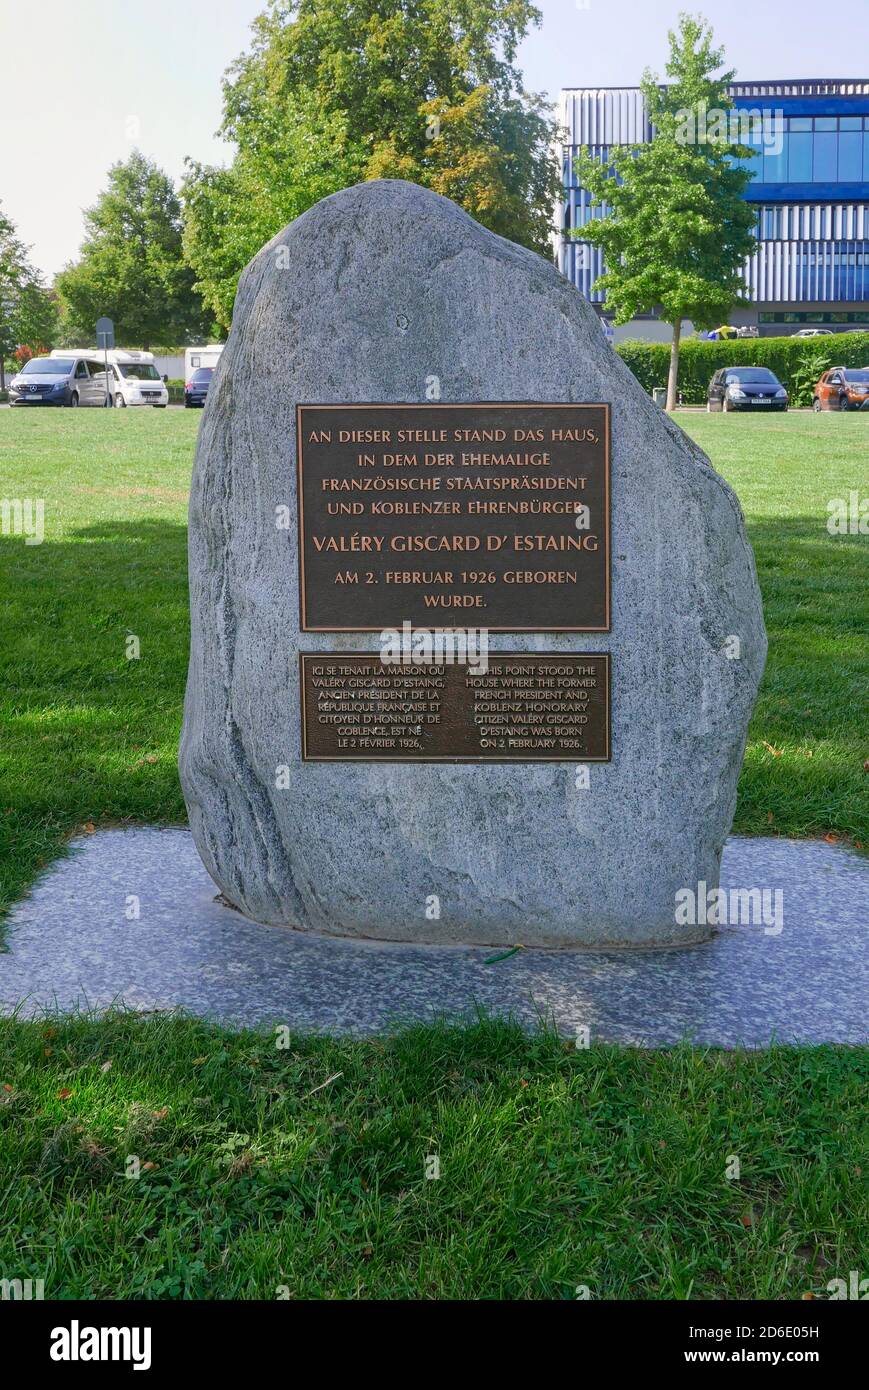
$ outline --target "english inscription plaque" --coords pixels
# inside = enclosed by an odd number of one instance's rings
[[[483,404],[300,405],[297,409],[297,443],[301,629],[305,631],[377,631],[410,622],[414,627],[472,627],[504,632],[608,631],[610,626],[610,540],[609,407],[605,404]]]
[[[610,761],[610,662],[608,654],[496,653],[489,653],[486,671],[467,666],[432,663],[386,663],[373,653],[300,653],[302,759],[320,761],[469,762]]]

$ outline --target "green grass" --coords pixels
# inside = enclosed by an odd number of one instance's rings
[[[862,498],[869,496],[869,416],[793,412],[760,420],[741,415],[722,416],[681,412],[676,420],[695,438],[739,496],[755,555],[769,641],[767,666],[750,728],[734,826],[737,831],[805,836],[834,834],[869,846],[869,777],[864,770],[869,744],[869,535],[831,536],[827,529],[828,502],[857,490]]]
[[[283,1051],[267,1036],[218,1030],[190,1019],[120,1015],[35,1022],[0,1019],[0,1278],[44,1279],[46,1297],[124,1298],[325,1297],[573,1298],[581,1284],[596,1298],[798,1298],[863,1265],[869,1199],[863,1175],[869,1051],[834,1047],[727,1053],[684,1047],[657,1052],[600,1047],[580,1052],[544,1029],[532,1037],[503,1022],[415,1027],[392,1038],[357,1042],[298,1037]],[[0,649],[0,904],[15,899],[76,827],[130,821],[183,822],[175,762],[187,659],[186,497],[198,412],[0,412],[0,497],[46,498],[47,544],[0,536],[4,640]],[[865,603],[866,537],[835,539],[825,529],[827,501],[865,483],[869,420],[791,415],[763,421],[682,413],[680,419],[741,495],[756,553],[770,636],[769,665],[749,738],[735,825],[742,831],[867,837]],[[423,1176],[429,1153],[441,1159],[439,1180]],[[126,660],[128,634],[140,638],[141,660]],[[724,1175],[733,1154],[742,1164],[738,1182]],[[126,1177],[131,1154],[140,1159],[139,1177]]]
[[[186,816],[176,766],[189,637],[186,561],[186,500],[200,411],[0,411],[0,497],[45,498],[46,543],[28,547],[20,539],[0,538],[0,591],[4,616],[0,671],[0,788],[0,905],[17,896],[72,830],[90,822],[182,822]],[[127,639],[130,632],[140,639],[141,658],[127,660]]]
[[[134,822],[180,823],[186,817],[175,766],[187,661],[186,500],[199,412],[4,411],[0,411],[0,497],[46,499],[46,544],[28,547],[18,538],[0,536],[0,598],[4,617],[0,669],[0,911],[17,897],[73,830],[87,824]],[[755,549],[770,639],[768,668],[751,728],[734,828],[745,833],[833,834],[869,844],[869,780],[862,767],[869,754],[867,537],[831,537],[826,530],[827,500],[864,485],[869,471],[869,418],[797,413],[763,419],[682,413],[678,422],[698,440],[741,497]],[[125,659],[128,633],[140,638],[141,659]]]
[[[288,1297],[573,1298],[581,1284],[597,1299],[796,1299],[863,1265],[869,1194],[865,1178],[865,1109],[869,1052],[835,1047],[727,1053],[683,1047],[663,1052],[597,1047],[582,1052],[545,1030],[531,1037],[505,1022],[415,1027],[391,1039],[359,1042],[293,1038],[285,1051],[271,1037],[221,1031],[195,1021],[119,1014],[102,1021],[59,1019],[47,1024],[0,1021],[0,1274],[6,1278],[43,1278],[47,1298],[275,1298],[281,1285]],[[426,1156],[439,1157],[440,1178],[425,1179]],[[738,1181],[725,1174],[734,1154],[741,1164]],[[127,1177],[131,1155],[140,1159],[139,1177]]]

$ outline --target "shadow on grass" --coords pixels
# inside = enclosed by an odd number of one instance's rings
[[[844,1047],[779,1048],[727,1053],[684,1046],[653,1051],[597,1044],[583,1050],[549,1030],[525,1031],[509,1021],[487,1018],[413,1025],[392,1037],[364,1039],[293,1035],[280,1050],[273,1035],[219,1028],[186,1016],[142,1018],[117,1010],[105,1016],[0,1021],[6,1095],[0,1137],[0,1248],[9,1277],[44,1277],[48,1298],[275,1298],[275,1285],[287,1283],[295,1297],[574,1299],[579,1276],[599,1298],[710,1299],[822,1297],[830,1272],[858,1267],[867,1212],[861,1140],[867,1076],[867,1051]],[[739,1183],[721,1177],[736,1135],[745,1154]],[[131,1154],[144,1160],[135,1181],[124,1181]]]
[[[55,858],[66,835],[90,821],[182,823],[186,815],[175,768],[189,644],[185,524],[145,517],[134,521],[104,520],[70,532],[68,539],[32,547],[8,538],[0,542],[0,589],[7,639],[0,654],[0,708],[4,734],[0,748],[0,782],[4,788],[0,817],[0,911],[21,894],[37,870]]]

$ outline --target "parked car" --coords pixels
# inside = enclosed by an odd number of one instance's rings
[[[197,368],[216,367],[225,346],[222,342],[196,346],[186,347],[184,355],[184,382],[190,381],[193,373]]]
[[[869,368],[853,369],[835,366],[822,374],[813,391],[813,409],[817,412],[824,410],[840,410],[840,411],[869,409]]]
[[[55,355],[31,358],[17,375],[12,378],[9,387],[9,401],[12,406],[32,405],[83,406],[104,406],[106,397],[106,381],[104,365],[96,358],[77,354],[73,352]]]
[[[797,331],[793,336],[800,338],[811,338],[819,336],[833,336],[832,330],[821,328],[804,328]]]
[[[787,410],[789,397],[786,388],[769,369],[757,366],[734,366],[720,369],[714,373],[707,390],[707,411],[764,410],[768,411]]]
[[[184,402],[185,408],[204,407],[214,367],[202,367],[194,370],[190,378],[185,384],[184,395]]]

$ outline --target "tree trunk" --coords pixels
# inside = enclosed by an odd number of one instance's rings
[[[2,348],[0,348],[0,393],[6,389],[5,378],[5,367],[4,352]]]
[[[676,406],[680,344],[681,330],[681,316],[672,325],[673,334],[672,338],[668,377],[666,403],[665,409],[669,412],[674,410]]]

